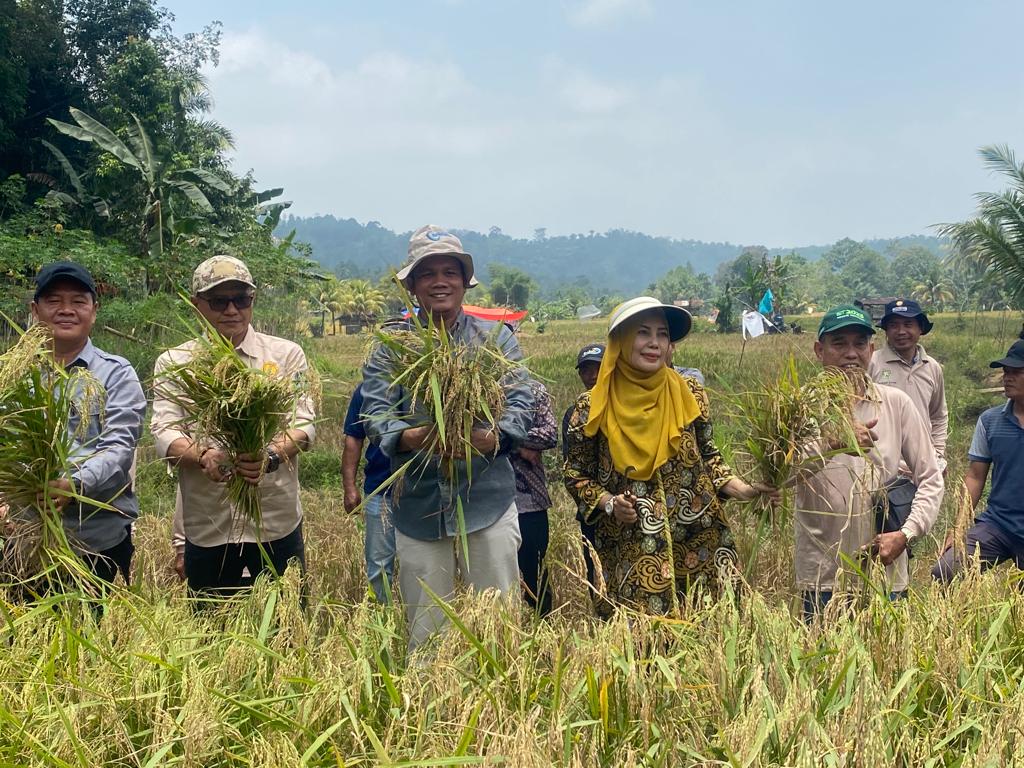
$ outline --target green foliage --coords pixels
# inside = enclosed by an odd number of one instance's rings
[[[1017,306],[1024,306],[1024,164],[1018,164],[1012,150],[1006,146],[986,146],[979,151],[989,169],[1006,177],[1010,182],[1010,188],[1000,193],[977,193],[978,216],[963,223],[942,225],[940,231],[952,239],[954,248],[961,259],[971,261],[980,266],[987,272],[994,274]]]
[[[649,287],[650,293],[663,302],[670,303],[680,299],[685,300],[697,299],[708,300],[712,298],[713,288],[711,278],[705,272],[697,273],[690,263],[670,270]]]
[[[528,305],[531,291],[535,284],[528,274],[519,269],[492,262],[488,267],[490,279],[490,296],[496,306],[508,306],[518,309],[526,309]]]

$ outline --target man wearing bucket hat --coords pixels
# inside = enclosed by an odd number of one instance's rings
[[[775,489],[750,486],[733,474],[714,445],[709,403],[703,388],[695,378],[680,376],[667,365],[670,346],[688,335],[692,321],[687,311],[649,297],[639,297],[620,304],[611,314],[608,340],[596,384],[578,398],[568,426],[564,483],[588,523],[596,527],[595,542],[608,599],[596,601],[599,614],[607,616],[617,604],[654,614],[672,614],[679,609],[679,595],[699,584],[714,591],[721,581],[734,577],[737,554],[720,500],[727,497],[749,500],[761,493],[777,498]]]
[[[393,469],[409,462],[410,468],[392,502],[401,595],[406,607],[410,651],[446,625],[444,614],[428,592],[447,600],[454,594],[458,539],[462,527],[468,549],[468,562],[457,563],[464,579],[476,590],[497,589],[503,595],[515,593],[519,585],[518,551],[521,541],[515,497],[515,479],[508,455],[524,441],[533,418],[533,400],[524,368],[503,382],[507,402],[496,432],[474,429],[471,440],[477,453],[469,459],[471,471],[460,472],[457,488],[445,474],[439,457],[425,453],[431,422],[429,415],[411,407],[410,394],[396,379],[396,362],[387,349],[380,345],[370,354],[363,371],[364,415],[370,437],[390,459]],[[506,325],[469,316],[461,309],[466,290],[477,284],[472,257],[464,249],[458,237],[444,228],[429,224],[412,233],[406,262],[394,277],[417,299],[421,319],[431,318],[436,325],[443,325],[453,343],[474,346],[492,343],[510,360],[520,360],[522,356],[513,332]]]
[[[305,560],[297,456],[313,442],[315,414],[312,399],[304,396],[295,405],[293,426],[273,438],[262,455],[231,457],[223,446],[196,442],[188,431],[189,415],[168,387],[173,386],[161,373],[174,366],[188,363],[196,343],[191,341],[162,353],[156,363],[154,377],[156,384],[151,427],[158,455],[177,468],[177,499],[185,541],[175,540],[178,562],[191,591],[224,594],[234,591],[269,568],[280,575],[294,558],[304,567]],[[306,356],[296,343],[258,332],[251,326],[257,286],[247,266],[237,258],[217,254],[196,267],[192,281],[192,303],[217,332],[230,342],[249,366],[268,372],[301,375],[307,368]],[[236,472],[259,484],[262,512],[260,526],[233,511],[225,496],[224,485]]]
[[[945,396],[943,370],[941,365],[925,351],[919,340],[933,329],[933,324],[916,301],[901,298],[887,304],[879,325],[885,332],[887,342],[873,353],[869,366],[869,375],[875,382],[899,388],[908,394],[929,426],[932,444],[941,470],[945,468],[945,451],[948,427],[948,414]]]
[[[822,365],[842,369],[853,380],[855,429],[860,450],[830,456],[839,446],[817,446],[810,450],[806,467],[797,473],[795,528],[795,566],[797,585],[803,592],[805,619],[810,620],[832,599],[834,593],[861,587],[859,574],[844,572],[844,561],[862,556],[875,556],[884,568],[884,588],[894,597],[906,591],[909,581],[906,549],[911,542],[929,532],[937,517],[944,487],[926,424],[908,395],[895,387],[876,386],[866,375],[873,348],[874,327],[869,315],[861,308],[844,304],[827,312],[820,323],[814,349]],[[908,517],[900,529],[878,533],[875,528],[874,501],[897,476],[902,458],[918,488]]]
[[[961,546],[955,546],[951,533],[939,561],[932,571],[932,577],[941,582],[950,582],[965,569],[967,558],[977,555],[982,571],[1010,559],[1019,568],[1024,568],[1024,338],[1013,343],[1006,356],[990,363],[990,368],[1001,368],[1006,403],[988,409],[979,417],[968,453],[969,465],[965,479],[973,510],[979,502],[991,468],[992,482],[985,510],[968,530]]]

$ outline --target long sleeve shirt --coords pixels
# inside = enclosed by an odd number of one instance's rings
[[[936,521],[944,492],[944,484],[926,424],[908,395],[893,387],[869,385],[867,397],[856,405],[853,415],[862,424],[878,419],[873,429],[877,436],[874,446],[864,455],[836,455],[814,463],[814,468],[798,473],[795,522],[795,563],[797,586],[803,590],[830,591],[843,586],[841,554],[856,560],[858,549],[875,536],[873,502],[889,482],[897,478],[901,461],[905,463],[918,487],[906,525],[915,538],[927,534]],[[886,579],[890,589],[897,591],[905,589],[909,581],[907,556],[905,552],[887,568]]]
[[[115,511],[74,503],[68,504],[63,513],[64,525],[73,543],[90,552],[101,552],[117,545],[127,536],[130,524],[138,517],[138,503],[133,486],[136,447],[141,435],[146,408],[146,399],[136,371],[125,358],[104,352],[87,339],[85,347],[68,367],[85,367],[105,389],[105,397],[90,409],[83,437],[76,439],[72,453],[73,468],[71,479],[80,495],[112,506]],[[79,431],[82,415],[76,408],[70,416],[69,429],[72,435]]]
[[[525,440],[533,415],[533,401],[525,369],[517,367],[502,383],[505,394],[505,408],[497,424],[499,447],[497,455],[471,456],[471,478],[464,461],[457,461],[451,478],[447,477],[438,457],[421,452],[399,451],[400,434],[408,428],[432,424],[432,417],[418,405],[416,410],[411,409],[411,393],[401,384],[392,384],[398,373],[393,355],[380,344],[371,353],[363,369],[362,393],[368,434],[391,460],[393,471],[403,464],[410,465],[394,491],[392,505],[395,528],[411,538],[429,541],[460,535],[459,513],[461,509],[465,533],[471,533],[489,527],[510,507],[515,497],[515,481],[508,453]],[[522,355],[514,334],[507,326],[461,313],[448,332],[452,343],[479,346],[491,340],[507,359],[521,361]]]
[[[536,463],[521,456],[515,449],[509,456],[514,471],[516,484],[516,504],[520,514],[548,510],[551,506],[551,500],[547,488],[545,470],[542,457]],[[535,380],[530,379],[530,387],[535,401],[530,428],[525,439],[520,447],[540,452],[557,447],[558,429],[553,414],[551,398],[545,387]]]
[[[931,441],[939,461],[940,469],[945,468],[945,453],[948,430],[948,412],[945,395],[943,370],[940,364],[919,345],[913,361],[909,364],[886,344],[873,353],[869,366],[869,377],[877,383],[895,387],[908,394],[929,428]]]
[[[178,490],[181,505],[183,530],[186,538],[197,546],[210,547],[231,543],[274,541],[290,534],[302,520],[302,509],[299,496],[298,457],[288,461],[283,461],[276,472],[265,474],[259,485],[262,519],[259,531],[253,522],[236,513],[225,496],[226,484],[212,482],[199,467],[182,465],[177,468]],[[186,363],[191,357],[196,342],[191,341],[163,353],[157,360],[154,377],[156,382],[151,428],[159,457],[166,458],[171,444],[181,437],[192,439],[188,414],[182,406],[171,398],[173,385],[163,373],[171,367]],[[294,342],[257,332],[251,326],[236,351],[250,367],[299,376],[309,367],[302,349]],[[296,403],[290,428],[301,430],[310,444],[315,438],[315,414],[312,399],[306,395]]]

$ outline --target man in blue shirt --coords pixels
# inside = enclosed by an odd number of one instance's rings
[[[1005,357],[990,364],[991,368],[1002,368],[1004,394],[1008,398],[1005,404],[988,409],[979,417],[968,454],[970,462],[965,479],[973,509],[979,501],[991,466],[992,470],[992,484],[986,509],[967,532],[963,552],[958,552],[950,536],[940,560],[932,571],[933,578],[947,584],[963,571],[966,559],[977,552],[982,570],[1012,559],[1019,568],[1024,568],[1024,338],[1013,343]]]
[[[93,345],[89,335],[95,323],[98,306],[94,279],[82,266],[68,262],[57,262],[43,267],[38,274],[31,312],[34,320],[47,326],[52,331],[54,358],[65,367],[84,367],[98,380],[105,392],[104,404],[88,412],[88,425],[75,447],[74,469],[65,477],[51,483],[55,490],[54,500],[62,514],[69,541],[93,572],[103,580],[112,583],[119,572],[126,583],[130,582],[130,565],[134,549],[130,529],[138,514],[138,501],[133,490],[133,473],[136,444],[141,436],[146,400],[136,372],[126,359],[107,353]],[[103,503],[114,509],[102,509],[78,502],[70,493]],[[70,417],[69,430],[77,433],[82,416],[76,411]]]
[[[366,575],[378,602],[389,602],[393,581],[396,546],[394,522],[391,517],[390,500],[390,488],[374,494],[391,474],[390,460],[372,441],[367,447],[363,491],[367,497],[363,508],[365,523],[364,548]],[[363,501],[356,481],[357,468],[367,436],[363,415],[362,383],[356,387],[349,404],[343,428],[345,438],[342,459],[342,475],[344,490],[344,506],[347,512],[352,513]]]
[[[448,475],[438,456],[429,452],[432,417],[419,403],[414,408],[410,391],[396,382],[398,362],[384,346],[378,346],[370,355],[363,369],[364,416],[368,433],[395,467],[410,465],[392,502],[401,593],[406,609],[410,651],[446,625],[446,617],[429,593],[447,600],[454,594],[457,564],[465,584],[478,591],[494,589],[504,595],[518,592],[520,580],[517,552],[521,541],[515,497],[515,480],[508,454],[525,440],[533,415],[534,404],[525,369],[519,367],[502,381],[506,406],[495,428],[473,428],[469,439],[476,454],[461,461],[454,477]],[[452,343],[474,347],[491,342],[509,361],[521,360],[521,350],[512,332],[506,325],[483,320],[464,313],[462,305],[466,290],[476,284],[472,258],[455,235],[433,224],[418,229],[410,239],[408,260],[395,276],[416,298],[422,320],[429,315],[437,326],[443,325]],[[457,557],[456,546],[462,533],[468,558]]]

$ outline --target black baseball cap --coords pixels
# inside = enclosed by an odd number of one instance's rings
[[[582,348],[578,354],[576,366],[577,370],[583,364],[589,362],[594,362],[601,363],[605,352],[605,345],[601,343],[595,343]]]
[[[990,368],[1000,368],[1005,367],[1020,368],[1024,368],[1024,338],[1013,343],[1009,349],[1007,355],[1003,358],[990,363]]]
[[[33,300],[37,302],[39,298],[51,285],[60,280],[71,280],[81,284],[96,298],[97,292],[95,283],[90,273],[81,265],[71,262],[54,262],[41,268],[35,279],[35,291]]]
[[[893,317],[899,317],[912,318],[917,317],[922,329],[922,335],[926,335],[933,328],[933,324],[929,319],[917,301],[909,299],[903,299],[901,298],[886,304],[883,316],[879,322],[879,327],[885,328],[887,320]]]

